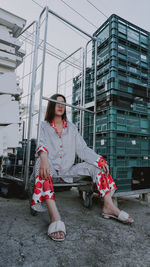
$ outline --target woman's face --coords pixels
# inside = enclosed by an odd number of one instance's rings
[[[62,116],[64,114],[65,110],[66,107],[64,107],[66,106],[58,103],[56,103],[55,108],[55,115],[58,116]],[[61,102],[65,102],[63,98],[64,97],[59,96],[58,95],[57,100]]]

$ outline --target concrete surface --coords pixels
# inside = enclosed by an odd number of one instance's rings
[[[74,188],[70,191],[60,192],[56,193],[56,201],[67,229],[67,236],[65,242],[55,242],[48,238],[47,233],[47,229],[49,222],[48,213],[37,214],[38,216],[30,216],[28,200],[22,200],[11,198],[8,199],[0,197],[0,267],[15,267],[19,266],[28,267],[38,267],[42,266],[47,267],[79,267],[86,267],[90,266],[95,267],[101,266],[108,267],[150,267],[150,206],[140,202],[138,199],[132,197],[120,199],[119,204],[120,208],[130,213],[136,222],[131,226],[120,223],[114,220],[106,220],[101,217],[102,203],[96,196],[93,200],[93,205],[90,210],[82,206],[81,200],[78,196],[78,192]]]

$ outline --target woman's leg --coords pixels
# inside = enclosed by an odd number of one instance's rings
[[[103,213],[107,215],[112,215],[118,217],[120,213],[120,211],[114,204],[112,200],[112,198],[109,192],[108,194],[107,194],[103,197],[104,201]],[[132,217],[128,217],[127,221],[125,221],[131,223],[133,222],[133,218]]]
[[[83,162],[85,163],[80,163],[73,166],[70,171],[70,174],[83,175],[90,175],[92,178],[100,197],[104,199],[104,202],[103,213],[111,215],[114,215],[118,217],[120,211],[114,204],[111,197],[117,188],[115,184],[113,179],[109,173],[107,176],[107,178],[103,170],[99,169],[96,167],[90,164]],[[128,221],[132,221],[132,219],[133,218],[129,217]]]
[[[47,205],[49,214],[51,221],[52,222],[56,221],[61,220],[61,218],[58,210],[56,204],[55,200],[50,199],[46,199],[45,201]]]
[[[114,204],[112,200],[112,198],[109,192],[108,194],[107,194],[103,197],[104,201],[104,204],[103,211],[106,215],[107,214],[118,216],[120,212],[120,211]]]
[[[55,195],[53,185],[53,181],[51,176],[49,180],[43,180],[39,175],[39,173],[40,159],[38,159],[35,166],[35,183],[32,197],[31,206],[34,210],[41,211],[42,211],[42,205],[40,209],[40,207],[41,203],[45,201],[47,206],[50,218],[50,221],[53,222],[61,220],[61,218],[58,210],[56,204],[55,199]],[[53,233],[52,232],[51,236],[57,239],[64,239],[64,233],[60,231],[57,232]],[[54,173],[54,171],[51,172]]]
[[[118,207],[115,206],[112,200],[112,196],[117,188],[115,184],[113,179],[110,174],[106,175],[104,171],[102,169],[101,171],[97,173],[96,178],[96,186],[98,190],[99,195],[104,199],[104,203],[103,212],[104,214],[111,215],[118,217],[121,211],[120,211]],[[129,216],[126,222],[131,222],[134,220],[130,217]]]
[[[51,222],[53,222],[61,220],[61,218],[58,210],[56,204],[55,200],[50,199],[46,199],[45,201],[47,205],[50,218]],[[64,232],[60,231],[56,232],[55,232],[50,235],[53,238],[60,239],[64,239],[64,236],[65,238]]]

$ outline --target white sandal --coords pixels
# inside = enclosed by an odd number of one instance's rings
[[[129,220],[129,214],[122,210],[122,212],[121,210],[119,214],[117,218],[117,216],[108,214],[102,213],[102,217],[106,219],[114,218],[115,219],[124,223],[133,223],[134,222],[133,218],[132,220]]]
[[[66,238],[65,237],[60,239],[49,236],[53,233],[55,233],[60,231],[64,233],[65,236],[66,234],[66,230],[64,222],[63,222],[59,220],[59,221],[52,222],[49,226],[48,229],[48,235],[52,240],[57,241],[62,241]]]

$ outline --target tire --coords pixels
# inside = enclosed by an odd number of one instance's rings
[[[86,193],[88,192],[83,191],[82,195],[83,201],[83,205],[87,208],[93,207],[92,206],[92,194]]]

